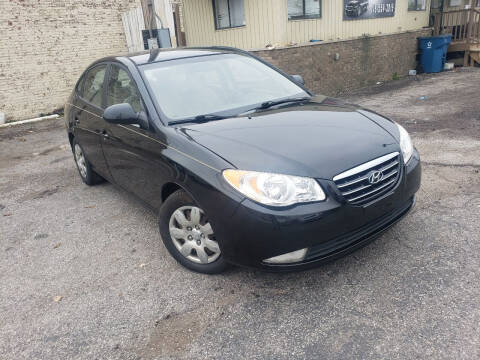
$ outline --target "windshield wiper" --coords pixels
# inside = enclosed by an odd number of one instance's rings
[[[311,97],[302,97],[300,98],[288,98],[280,100],[274,101],[269,101],[265,102],[258,106],[248,110],[243,113],[238,115],[243,115],[252,111],[261,110],[267,109],[277,105],[279,105],[287,103],[292,103],[303,102],[311,99]]]
[[[168,125],[172,125],[188,123],[202,123],[215,120],[221,120],[226,118],[228,117],[220,115],[214,114],[207,114],[205,115],[200,115],[193,117],[172,121],[169,122]]]
[[[275,101],[268,101],[261,104],[258,108],[261,109],[265,109],[270,108],[274,106],[286,103],[295,102],[302,102],[310,99],[310,97],[303,97],[301,98],[291,98]]]
[[[179,120],[170,121],[167,125],[173,125],[189,123],[204,123],[209,121],[225,119],[229,117],[216,114],[205,114]],[[303,102],[308,100],[312,97],[303,97],[299,98],[288,98],[280,100],[274,101],[269,101],[265,102],[258,106],[236,116],[247,114],[246,113],[257,110],[261,110],[270,108],[274,106],[286,103],[290,103]]]

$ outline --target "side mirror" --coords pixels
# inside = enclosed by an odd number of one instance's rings
[[[298,84],[303,85],[301,86],[305,85],[305,83],[303,77],[300,75],[291,75],[292,80]]]
[[[104,120],[110,123],[115,124],[121,124],[125,125],[130,124],[139,124],[139,114],[135,112],[131,105],[127,103],[120,103],[122,104],[117,104],[109,106],[104,112],[103,116]]]

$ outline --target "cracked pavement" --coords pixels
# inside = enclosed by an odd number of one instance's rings
[[[286,274],[270,274],[235,267],[219,276],[206,276],[190,272],[179,265],[169,256],[159,238],[155,214],[145,208],[131,196],[109,184],[89,188],[82,183],[76,171],[61,119],[0,129],[0,358],[5,359],[334,359],[358,358],[367,359],[459,358],[476,359],[480,357],[480,138],[480,69],[465,69],[460,71],[417,77],[361,90],[346,96],[348,100],[369,107],[398,121],[409,130],[423,160],[423,180],[416,207],[408,216],[370,245],[345,258],[310,271]]]

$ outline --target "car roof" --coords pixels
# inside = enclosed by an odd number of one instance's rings
[[[232,53],[237,53],[241,54],[245,51],[239,49],[223,47],[212,47],[208,48],[193,48],[161,49],[153,49],[153,50],[114,56],[110,56],[96,61],[95,63],[109,61],[120,60],[124,60],[128,59],[138,66],[150,63],[172,60],[186,58],[221,54]]]

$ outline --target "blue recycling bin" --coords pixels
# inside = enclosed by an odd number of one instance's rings
[[[435,73],[440,72],[444,69],[444,65],[446,61],[447,50],[452,38],[452,34],[443,35],[430,37],[419,37],[419,46],[421,50],[421,63],[423,67],[424,72],[429,73]]]

